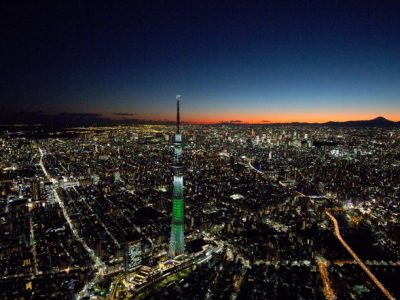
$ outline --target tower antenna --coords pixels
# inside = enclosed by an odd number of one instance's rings
[[[180,133],[180,101],[181,95],[176,95],[177,105],[177,133]]]

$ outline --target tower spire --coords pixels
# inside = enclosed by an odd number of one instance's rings
[[[180,131],[180,100],[181,96],[180,95],[176,95],[177,105],[177,132],[179,135]]]

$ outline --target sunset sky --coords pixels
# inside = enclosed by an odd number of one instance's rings
[[[370,119],[380,116],[396,121],[400,121],[400,3],[396,1],[263,1],[115,1],[90,3],[90,1],[51,1],[38,3],[34,1],[24,9],[10,5],[0,7],[1,32],[0,55],[1,72],[0,87],[1,112],[88,113],[99,113],[117,119],[116,113],[129,113],[131,118],[157,120],[174,119],[175,94],[182,94],[182,117],[184,121],[199,122],[216,122],[238,120],[248,123],[273,122],[316,122]]]

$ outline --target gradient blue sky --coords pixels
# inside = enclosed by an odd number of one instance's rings
[[[320,121],[368,118],[380,115],[400,121],[400,1],[260,1],[111,1],[107,2],[59,1],[37,2],[25,6],[2,2],[0,9],[2,41],[0,48],[2,71],[0,82],[1,111],[11,112],[24,111],[101,113],[111,117],[114,112],[134,113],[136,118],[159,119],[172,119],[174,114],[174,95],[182,94],[184,119],[195,121],[226,121],[237,119],[248,122],[271,121]]]

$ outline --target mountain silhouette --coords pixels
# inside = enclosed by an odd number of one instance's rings
[[[344,122],[333,122],[333,121],[321,124],[322,125],[341,127],[398,127],[400,126],[400,122],[395,122],[387,119],[381,116],[378,117],[371,120],[346,121]]]

